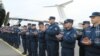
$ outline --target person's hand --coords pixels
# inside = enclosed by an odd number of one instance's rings
[[[82,41],[83,44],[86,45],[91,45],[91,41],[88,37],[84,37]]]
[[[18,34],[21,34],[21,32],[18,32]]]
[[[26,32],[26,35],[29,35],[29,32]]]
[[[22,30],[22,32],[26,32],[28,30]]]
[[[61,40],[63,36],[62,34],[58,34],[57,36],[56,34],[56,38],[59,40]]]
[[[37,32],[33,32],[34,36],[35,35],[39,34]]]
[[[13,31],[12,33],[14,33]]]

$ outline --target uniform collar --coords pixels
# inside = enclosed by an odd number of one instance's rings
[[[50,26],[53,25],[55,25],[55,21],[54,23],[50,24]]]
[[[69,29],[65,29],[65,30],[69,31],[73,29],[73,27]]]
[[[37,30],[35,29],[37,28],[33,29],[31,30]]]
[[[90,28],[92,27],[90,26],[86,28],[83,28],[83,30]]]
[[[28,27],[29,31],[31,28],[32,27]]]

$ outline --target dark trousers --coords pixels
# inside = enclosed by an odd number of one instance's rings
[[[15,40],[15,48],[19,48],[20,44],[20,37],[17,35],[14,36]]]
[[[47,52],[48,56],[59,56],[59,42],[57,41],[47,41]]]
[[[87,50],[85,56],[100,56],[100,54],[93,53],[88,51]]]
[[[27,44],[28,48],[28,55],[31,56],[32,55],[31,50],[31,42],[28,38],[27,41],[28,46]]]
[[[39,42],[39,56],[46,56],[46,51],[45,53],[46,49],[46,44],[41,42]]]
[[[85,51],[84,47],[80,47],[79,50],[79,56],[85,56]]]
[[[31,56],[38,56],[37,52],[38,44],[38,43],[34,41],[35,42],[31,42]]]
[[[24,51],[24,53],[27,53],[28,48],[27,44],[28,46],[27,41],[27,39],[22,39],[22,43]]]
[[[100,48],[95,47],[91,46],[87,47],[85,47],[85,56],[100,56]]]
[[[61,56],[74,56],[74,48],[70,48],[62,47],[61,54]]]

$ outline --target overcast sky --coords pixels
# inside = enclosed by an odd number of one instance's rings
[[[65,2],[70,0],[3,0],[4,6],[6,10],[10,12],[10,17],[14,17],[25,18],[35,19],[39,20],[43,19],[41,20],[48,20],[47,18],[50,16],[55,16],[57,17],[57,21],[59,21],[59,17],[60,19],[57,9],[53,7],[54,8],[46,8],[42,6],[45,6],[52,5],[64,3]],[[65,12],[67,17],[66,19],[69,18],[71,18],[75,20],[75,26],[78,22],[79,23],[85,20],[90,20],[89,17],[90,16],[92,12],[99,11],[100,11],[100,0],[74,0],[74,2],[68,5],[66,5],[66,7],[64,9]]]

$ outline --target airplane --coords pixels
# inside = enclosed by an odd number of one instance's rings
[[[23,21],[38,22],[41,22],[40,20],[36,20],[32,19],[34,20],[30,19],[20,18],[13,17],[9,17],[10,12],[7,12],[7,15],[6,13],[1,0],[0,1],[0,11],[2,11],[3,12],[2,17],[3,18],[0,18],[1,19],[0,22],[0,27],[4,24],[5,27],[9,22],[11,20],[18,20],[17,24],[19,24]],[[57,7],[58,9],[58,10],[60,17],[64,19],[65,17],[66,19],[66,16],[63,9],[65,5],[67,5],[73,2],[73,0],[71,0],[69,1],[58,5],[50,6],[43,6],[46,7]],[[58,23],[59,25],[63,25],[63,22],[55,22]],[[47,21],[42,21],[42,22],[47,23],[49,22]]]
[[[10,14],[8,11],[5,17],[4,24],[5,25],[7,25],[8,24],[10,20],[18,20],[18,23],[16,24],[19,24],[23,21],[27,21],[40,22],[40,20],[35,20],[27,19],[19,18],[9,17],[9,13]],[[63,9],[65,5],[69,4],[73,2],[73,0],[71,0],[69,1],[58,5],[50,6],[44,6],[47,7],[57,7],[58,8],[59,16],[62,18],[60,19],[64,18],[62,19],[66,18],[66,16]],[[44,21],[42,22],[48,23],[48,21]],[[64,23],[60,22],[58,23],[62,24]]]

